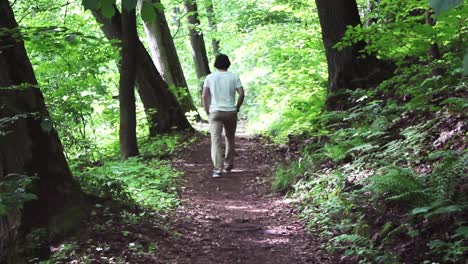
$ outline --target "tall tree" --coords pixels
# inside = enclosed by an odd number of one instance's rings
[[[85,217],[84,202],[84,196],[79,186],[73,178],[64,155],[62,145],[53,126],[41,92],[37,87],[37,83],[34,72],[19,34],[18,26],[8,0],[0,0],[0,112],[1,128],[4,133],[0,133],[0,181],[7,181],[18,175],[34,176],[38,179],[33,182],[31,190],[38,198],[26,204],[21,215],[18,210],[9,213],[9,215],[0,217],[0,263],[20,263],[14,256],[15,238],[20,222],[23,231],[26,232],[35,227],[47,228],[52,239],[62,232],[77,225]]]
[[[203,33],[199,31],[200,21],[198,15],[198,9],[197,4],[195,0],[185,0],[184,3],[186,13],[188,14],[187,17],[189,25],[189,32],[193,58],[195,65],[196,74],[198,79],[200,79],[210,74],[209,61],[207,57],[206,48]]]
[[[121,55],[120,78],[119,96],[120,110],[120,129],[119,136],[121,155],[124,158],[135,156],[139,154],[138,150],[136,132],[136,117],[135,94],[134,88],[136,77],[136,46],[138,37],[137,33],[135,8],[128,10],[124,7],[122,7],[122,21],[121,25],[122,29],[122,46]]]
[[[328,110],[337,110],[349,107],[346,98],[342,94],[343,90],[348,89],[365,88],[374,86],[387,77],[389,73],[384,64],[380,62],[373,56],[361,57],[359,51],[365,47],[366,43],[361,41],[340,50],[333,47],[341,40],[345,33],[348,26],[356,26],[361,24],[361,22],[356,0],[315,0],[322,30],[322,36],[325,49],[328,67],[328,74],[327,97],[326,106]]]
[[[206,11],[209,25],[212,32],[215,33],[217,32],[217,26],[215,20],[215,15],[213,1],[211,0],[206,0],[205,3],[206,7]],[[213,54],[215,54],[216,55],[220,53],[219,40],[215,37],[212,38],[212,42]]]
[[[431,45],[428,51],[430,61],[436,61],[441,59],[442,55],[440,51],[438,43],[434,41]],[[433,27],[436,23],[436,21],[434,17],[434,13],[431,9],[427,10],[425,16],[426,20],[426,24],[427,24]],[[444,72],[443,68],[435,66],[432,70],[432,74],[435,75],[442,75],[445,73]]]
[[[190,124],[185,116],[183,111],[175,96],[170,91],[154,64],[150,56],[141,42],[137,39],[136,50],[137,70],[136,77],[137,89],[145,109],[147,115],[150,119],[150,134],[155,135],[159,133],[163,133],[175,130],[181,130],[192,129]],[[119,11],[115,9],[115,15],[110,19],[105,18],[99,10],[93,10],[92,12],[98,22],[102,24],[102,29],[104,33],[109,40],[122,40],[121,23],[121,16]]]
[[[192,98],[189,91],[179,58],[176,49],[164,12],[162,4],[160,0],[151,0],[151,5],[152,4],[158,6],[156,10],[156,16],[154,20],[144,22],[144,27],[147,37],[151,54],[154,62],[158,70],[169,86],[173,86],[179,89],[183,89],[183,96],[179,100],[184,112],[196,111]],[[140,9],[145,5],[150,4],[150,3],[142,0],[138,0],[138,4]]]

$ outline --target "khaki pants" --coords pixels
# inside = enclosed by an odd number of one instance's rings
[[[235,149],[235,134],[237,123],[237,112],[214,112],[209,114],[209,118],[211,138],[211,155],[215,171],[222,171],[224,163],[224,161],[229,165],[233,165]],[[223,127],[225,131],[225,138],[226,146],[224,155],[223,157],[221,139]]]

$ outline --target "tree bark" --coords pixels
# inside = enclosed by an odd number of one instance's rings
[[[11,32],[18,33],[18,26],[8,0],[0,0],[0,28],[9,29],[0,36],[0,120],[4,121],[0,127],[0,158],[0,181],[4,181],[13,174],[37,177],[29,190],[36,195],[37,199],[24,205],[23,211],[14,210],[7,216],[0,217],[0,263],[19,263],[15,253],[17,233],[21,222],[21,229],[25,233],[36,227],[47,228],[51,239],[64,232],[76,227],[86,215],[84,196],[79,186],[73,178],[65,158],[62,145],[52,124],[41,91],[37,88],[37,82],[22,40],[14,37]]]
[[[197,111],[190,94],[184,74],[170,30],[163,10],[158,9],[157,12],[155,21],[149,22],[144,22],[144,27],[147,37],[151,54],[154,62],[158,70],[168,85],[183,90],[183,96],[179,100],[180,103],[184,112]],[[161,4],[161,0],[152,0],[152,4]],[[139,0],[138,3],[140,10],[143,3],[143,0]]]
[[[431,45],[428,51],[430,61],[432,62],[435,61],[440,60],[442,57],[439,47],[438,43],[434,41]],[[426,23],[427,24],[433,27],[436,23],[436,21],[433,16],[434,16],[434,14],[432,10],[427,10],[425,15]],[[432,70],[432,74],[435,76],[442,75],[445,73],[443,68],[435,66]]]
[[[361,41],[350,46],[339,50],[333,47],[341,40],[345,33],[348,26],[356,26],[361,24],[357,4],[355,0],[316,0],[317,7],[322,31],[322,36],[326,54],[329,75],[328,79],[326,108],[329,110],[343,110],[350,106],[346,97],[342,94],[344,90],[348,89],[352,90],[358,88],[366,88],[374,86],[379,83],[389,75],[385,65],[380,63],[374,56],[368,56],[361,59],[359,51],[365,47],[366,43]]]
[[[120,127],[119,136],[121,156],[126,159],[130,157],[136,156],[139,154],[137,142],[136,129],[136,117],[135,94],[134,90],[136,77],[136,45],[138,37],[137,34],[135,9],[128,11],[124,8],[122,8],[122,46],[121,55],[120,78],[119,94],[120,112]]]
[[[190,13],[187,17],[189,25],[189,29],[190,39],[192,50],[192,54],[195,65],[196,74],[198,79],[200,79],[210,74],[209,61],[207,57],[206,48],[203,33],[199,32],[197,28],[199,27],[200,23],[198,16],[198,8],[195,0],[184,0],[185,12]]]
[[[217,32],[217,26],[215,21],[215,17],[213,1],[211,0],[207,0],[205,1],[206,7],[206,11],[209,25],[212,32]],[[213,36],[212,41],[213,54],[216,55],[220,54],[219,40],[214,37]]]
[[[164,81],[155,66],[150,56],[141,42],[137,39],[136,50],[137,70],[136,77],[137,89],[143,104],[150,123],[150,135],[153,136],[157,134],[169,132],[175,130],[186,130],[192,128],[186,117],[175,96],[169,90],[168,86]],[[122,36],[121,27],[121,16],[118,10],[111,20],[107,19],[98,11],[91,11],[98,22],[102,24],[102,29],[104,33],[109,40],[121,40]]]

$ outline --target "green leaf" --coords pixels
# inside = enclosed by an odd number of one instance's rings
[[[1,203],[0,204],[0,216],[2,216],[7,215],[8,211],[7,207],[3,204]],[[0,201],[1,202],[1,199]]]
[[[464,56],[463,65],[464,71],[464,75],[468,75],[468,51],[467,51]]]
[[[123,0],[122,3],[123,9],[124,7],[127,11],[131,11],[136,8],[137,2],[137,0]]]
[[[82,0],[82,5],[84,6],[85,10],[93,10],[98,9],[100,5],[100,1],[98,0]]]
[[[165,10],[164,5],[162,3],[158,2],[156,3],[154,3],[152,4],[156,10],[163,11]]]
[[[462,206],[456,205],[448,205],[450,206],[445,206],[437,209],[428,215],[428,217],[430,216],[442,214],[448,214],[463,211],[464,208]]]
[[[415,215],[428,212],[431,208],[432,207],[420,207],[416,208],[411,211],[411,215]]]
[[[443,12],[453,8],[463,3],[463,0],[429,0],[429,2],[431,6],[434,10],[437,16],[438,16]]]
[[[461,236],[465,238],[468,238],[468,226],[462,226],[458,228],[455,232],[455,237]]]
[[[151,22],[155,20],[156,18],[156,12],[154,6],[149,3],[145,1],[142,6],[141,12],[141,16],[144,22]]]
[[[101,11],[104,16],[105,17],[110,19],[111,18],[115,15],[115,0],[102,0],[102,2]]]

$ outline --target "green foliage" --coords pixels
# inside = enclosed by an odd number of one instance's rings
[[[434,166],[433,172],[432,185],[433,183],[435,193],[442,199],[453,199],[456,191],[457,186],[460,185],[461,175],[464,175],[466,169],[468,164],[468,153],[461,154],[454,151],[448,151],[439,151],[432,153],[429,156],[430,160],[439,159],[441,160]]]
[[[278,141],[284,141],[289,134],[299,134],[313,129],[315,122],[321,111],[325,99],[326,73],[326,63],[320,33],[317,14],[313,11],[314,5],[305,1],[301,1],[301,7],[290,1],[254,1],[250,0],[236,1],[222,1],[217,4],[226,8],[218,8],[218,26],[226,30],[219,32],[223,50],[233,58],[233,71],[241,72],[241,79],[247,90],[246,105],[242,113],[248,117],[250,130],[257,132],[265,132],[271,135]]]
[[[141,16],[144,21],[152,21],[156,19],[156,11],[150,3],[146,1],[144,1],[142,5]]]
[[[277,170],[275,180],[273,184],[273,191],[278,192],[283,192],[285,191],[294,183],[296,175],[286,169],[279,167]]]
[[[88,9],[92,10],[100,8],[101,4],[101,2],[97,0],[82,0],[82,4],[85,9]]]
[[[429,0],[429,2],[431,6],[434,10],[437,15],[439,15],[443,12],[451,9],[463,3],[463,0]]]
[[[91,159],[98,159],[99,151],[97,142],[106,139],[115,132],[118,121],[118,101],[112,98],[117,94],[118,80],[117,70],[114,61],[118,59],[117,49],[111,46],[102,34],[99,27],[90,14],[81,14],[79,3],[69,3],[65,1],[47,2],[41,1],[32,6],[24,2],[17,2],[14,7],[16,16],[25,18],[21,23],[23,27],[22,31],[25,36],[28,53],[50,114],[69,158],[76,158],[87,157]],[[57,9],[61,12],[49,12]],[[62,11],[67,16],[60,16]]]
[[[122,1],[122,5],[127,11],[131,11],[136,8],[136,7],[138,0],[125,0],[127,1]]]
[[[443,214],[451,214],[455,213],[462,212],[467,209],[468,209],[468,204],[454,204],[452,201],[448,200],[436,200],[427,206],[414,208],[411,212],[411,215],[417,216],[419,215],[423,215],[425,219],[430,219],[439,216]]]
[[[461,252],[466,251],[466,215],[468,196],[459,190],[464,182],[467,163],[467,155],[463,148],[464,132],[459,128],[466,118],[466,97],[462,91],[466,90],[466,78],[461,67],[460,50],[456,45],[467,42],[464,36],[451,35],[455,24],[461,21],[465,6],[442,13],[434,29],[422,24],[424,14],[415,11],[427,4],[421,1],[381,1],[376,11],[380,18],[375,25],[365,26],[349,30],[342,44],[367,39],[372,43],[366,52],[375,53],[381,58],[392,59],[398,63],[395,75],[374,89],[349,91],[343,91],[355,107],[346,111],[321,113],[315,120],[309,120],[311,134],[326,138],[306,147],[303,154],[305,158],[313,155],[306,149],[313,149],[315,163],[301,171],[294,170],[298,162],[282,167],[277,174],[277,181],[288,188],[290,196],[297,199],[304,218],[308,220],[308,227],[330,238],[327,249],[358,257],[363,263],[398,263],[400,252],[394,252],[394,245],[402,239],[424,240],[429,245],[427,255],[444,263],[459,263],[463,258]],[[442,59],[435,62],[428,62],[427,47],[436,39],[441,41]],[[436,66],[446,73],[442,76],[435,75],[433,70]],[[402,30],[412,24],[416,27],[414,31]],[[394,36],[398,39],[399,47],[392,46]],[[378,222],[382,219],[389,219],[383,227]],[[466,30],[462,25],[457,33]],[[440,226],[442,220],[446,225]]]
[[[166,158],[170,156],[176,152],[176,151],[186,147],[193,143],[196,138],[195,137],[189,138],[180,134],[175,133],[173,134],[158,135],[157,137],[149,138],[142,140],[139,144],[140,148],[140,152],[143,156],[148,157]]]
[[[35,178],[26,176],[18,174],[10,174],[3,177],[0,181],[0,216],[6,215],[12,210],[21,209],[24,203],[37,198],[36,196],[28,191],[27,188]]]
[[[118,142],[113,143],[103,150],[108,154],[106,159],[95,164],[89,164],[89,162],[76,162],[73,167],[74,175],[76,176],[85,192],[106,199],[115,199],[153,209],[158,210],[173,209],[177,204],[176,185],[177,187],[181,173],[173,169],[169,161],[161,160],[169,157],[182,148],[192,143],[195,138],[188,138],[174,133],[174,135],[164,135],[149,139],[139,141],[141,157],[137,157],[122,161],[118,159]]]
[[[425,202],[429,199],[429,195],[425,192],[423,183],[413,171],[409,169],[406,169],[394,166],[384,167],[378,172],[373,177],[369,178],[369,184],[365,187],[363,191],[369,191],[375,193],[377,199],[381,199],[383,198],[390,201],[407,204],[420,204]]]
[[[182,174],[172,169],[169,162],[153,160],[144,160],[141,158],[131,158],[124,161],[106,162],[103,166],[95,167],[91,167],[82,172],[75,173],[83,189],[87,192],[94,195],[127,201],[135,201],[138,205],[158,210],[170,209],[177,205],[176,186],[177,180]]]
[[[116,5],[116,0],[82,0],[82,3],[81,3],[85,10],[100,10],[105,17],[110,19],[115,15]],[[162,5],[159,3],[153,3],[149,0],[143,0],[141,10],[141,15],[142,19],[146,22],[150,22],[156,20],[156,10],[162,8]],[[138,0],[121,0],[122,7],[129,11],[136,9],[137,4]]]
[[[286,165],[281,165],[277,168],[274,182],[272,187],[274,191],[281,192],[285,192],[291,189],[292,185],[298,180],[305,177],[309,176],[307,172],[316,166],[319,162],[317,155],[306,155],[301,158],[296,162]]]
[[[325,146],[323,148],[323,152],[325,156],[336,162],[343,160],[347,156],[348,146],[344,144],[325,144]]]
[[[447,242],[440,240],[433,240],[428,243],[429,248],[434,252],[443,256],[443,261],[450,263],[456,263],[461,260],[466,256],[466,252],[468,251],[468,247],[466,245],[466,241],[460,240],[453,242]]]
[[[360,235],[354,234],[351,235],[345,234],[333,238],[330,242],[330,246],[333,247],[333,250],[339,249],[343,249],[345,255],[352,256],[358,256],[360,260],[359,263],[399,263],[397,256],[390,254],[381,254],[377,248],[375,248],[373,241],[366,237]]]
[[[101,0],[100,3],[101,1],[100,9],[102,13],[104,16],[105,17],[109,19],[113,17],[115,14],[116,13],[115,0]]]
[[[364,40],[367,44],[362,54],[376,54],[381,58],[392,59],[398,63],[402,63],[410,57],[423,61],[427,58],[427,51],[433,43],[437,43],[441,45],[463,45],[467,40],[467,16],[466,16],[468,5],[464,4],[459,8],[450,10],[450,12],[445,12],[437,18],[436,24],[432,26],[424,22],[428,7],[426,0],[403,1],[382,0],[379,3],[375,10],[366,16],[370,19],[374,19],[376,22],[366,26],[361,25],[349,29],[343,39],[343,42],[336,46],[339,48],[355,42]],[[439,1],[435,0],[433,1],[436,12],[442,11],[452,7],[459,1]]]

